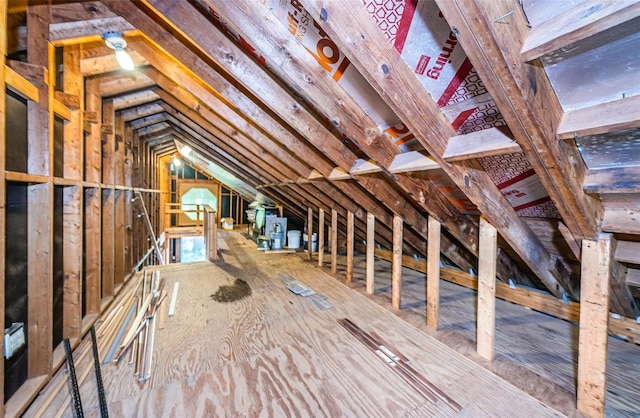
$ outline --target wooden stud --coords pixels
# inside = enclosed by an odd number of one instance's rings
[[[371,213],[367,212],[367,224],[366,247],[366,291],[369,295],[374,293],[374,283],[375,261],[374,253],[375,247],[375,216]]]
[[[28,354],[28,377],[33,377],[50,374],[52,365],[52,327],[53,321],[52,314],[53,310],[52,291],[52,240],[52,191],[53,185],[48,183],[28,186],[28,255],[27,259],[28,267]]]
[[[115,190],[115,203],[114,226],[114,281],[116,286],[122,284],[125,278],[125,220],[126,216],[125,212],[126,204],[126,191],[122,190]]]
[[[324,250],[324,236],[325,228],[324,221],[325,213],[324,209],[320,208],[319,207],[318,230],[318,266],[321,267],[323,266]]]
[[[577,407],[579,411],[590,417],[604,417],[606,389],[607,345],[608,341],[607,328],[609,305],[609,291],[610,271],[613,257],[612,250],[612,234],[600,234],[597,240],[583,240],[582,249],[583,253],[581,275],[580,321],[577,388]]]
[[[115,237],[114,233],[115,219],[115,189],[106,188],[102,190],[102,210],[101,217],[102,229],[99,235],[101,240],[101,299],[111,296],[113,296],[115,283],[114,276],[114,265]]]
[[[346,242],[347,249],[346,262],[346,283],[352,283],[353,277],[353,267],[354,245],[354,214],[352,211],[348,211],[347,214]]]
[[[400,309],[401,305],[402,270],[402,253],[403,231],[403,218],[394,213],[393,224],[393,250],[391,290],[391,303],[393,308]]]
[[[427,261],[426,317],[426,322],[428,327],[434,330],[438,330],[439,314],[439,294],[440,272],[440,249],[441,225],[439,221],[429,215],[428,222]]]
[[[101,281],[100,256],[101,240],[100,236],[101,224],[101,190],[96,188],[85,189],[84,231],[85,253],[85,280],[86,286],[85,290],[86,310],[86,314],[96,314],[100,312],[100,295]]]
[[[308,259],[311,260],[312,258],[312,243],[313,221],[313,210],[310,206],[307,209],[307,251]]]
[[[82,187],[64,187],[64,198],[63,233],[65,247],[63,257],[64,279],[63,302],[63,335],[67,338],[76,338],[80,337],[82,322],[82,250],[83,246],[82,227]]]
[[[338,225],[337,212],[333,207],[331,210],[331,229],[330,233],[331,249],[331,273],[334,274],[337,272],[337,266],[338,238],[337,229]]]
[[[6,228],[6,181],[0,181],[0,256],[0,283],[6,284],[5,273],[5,264],[6,244],[5,240]],[[6,84],[5,79],[6,73],[3,67],[0,71],[0,146],[4,152],[0,152],[0,172],[5,173],[5,161],[6,155],[4,151],[6,144]],[[4,360],[0,364],[0,388],[0,405],[5,405],[4,392],[4,377],[5,373]],[[0,30],[0,57],[6,57],[7,37],[7,30]],[[0,2],[0,27],[7,28],[7,2]],[[5,318],[5,284],[0,287],[0,317]],[[4,354],[4,337],[0,343],[0,348]],[[0,417],[4,416],[4,408],[0,408]]]
[[[478,275],[478,293],[477,326],[477,352],[483,357],[489,360],[493,360],[494,352],[495,310],[496,278],[497,242],[497,230],[482,217],[480,219],[480,241]]]
[[[65,97],[75,97],[77,100],[77,105],[72,108],[69,122],[64,124],[64,177],[71,179],[82,180],[84,143],[83,139],[82,110],[84,107],[84,81],[78,69],[81,46],[77,45],[64,47],[63,61],[64,69],[63,80],[64,84],[63,88],[64,92],[56,92],[61,94]]]

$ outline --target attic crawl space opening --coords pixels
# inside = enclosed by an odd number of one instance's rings
[[[77,350],[92,326],[100,323],[144,269],[189,268],[163,265],[204,259],[238,273],[223,257],[234,249],[218,245],[237,235],[265,251],[245,257],[260,269],[285,253],[301,259],[373,298],[383,297],[390,310],[408,309],[406,269],[419,272],[421,324],[437,334],[445,326],[438,307],[447,312],[439,285],[451,282],[469,290],[474,306],[472,343],[485,360],[501,354],[498,299],[577,325],[563,379],[578,411],[590,416],[615,415],[630,395],[606,387],[607,362],[623,361],[606,350],[612,338],[628,341],[629,353],[637,349],[640,316],[639,137],[640,1],[608,2],[592,0],[242,0],[103,0],[50,2],[11,0],[0,5],[3,65],[0,77],[1,188],[0,195],[0,257],[5,325],[2,397],[6,416],[21,415],[64,364],[64,338]],[[382,287],[377,266],[389,261],[389,284]]]

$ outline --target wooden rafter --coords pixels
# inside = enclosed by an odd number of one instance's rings
[[[527,225],[520,219],[486,173],[475,162],[461,162],[453,166],[442,159],[448,138],[456,135],[455,131],[416,78],[408,66],[404,65],[398,53],[382,34],[364,8],[353,8],[339,2],[325,3],[318,1],[304,0],[305,7],[344,53],[420,141],[423,146],[487,218],[554,295],[561,296],[566,286],[559,283],[551,272],[553,267],[551,258]],[[407,92],[402,96],[390,93],[398,91]],[[417,113],[424,116],[419,120],[412,116]]]
[[[517,142],[521,147],[564,221],[576,239],[595,237],[597,221],[603,212],[600,202],[582,192],[582,182],[585,172],[585,167],[576,146],[555,140],[555,131],[562,116],[562,109],[543,68],[528,64],[522,58],[519,47],[529,31],[521,6],[516,0],[497,2],[482,0],[474,2],[435,0],[444,16],[458,35],[459,41],[504,117]]]
[[[638,118],[637,109],[640,108],[640,95],[630,97],[566,112],[565,112],[556,132],[559,139],[573,139],[577,137],[610,133],[623,130],[640,128],[640,118]]]

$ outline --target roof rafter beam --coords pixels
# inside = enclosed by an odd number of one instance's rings
[[[529,31],[523,11],[517,0],[498,1],[484,0],[469,2],[457,0],[435,0],[445,18],[458,34],[459,41],[498,107],[514,136],[515,140],[521,147],[568,228],[577,239],[595,239],[597,224],[603,208],[600,202],[584,193],[581,187],[586,169],[577,147],[556,140],[556,130],[562,115],[561,106],[542,67],[527,64],[520,55],[519,46]]]
[[[455,136],[455,131],[421,84],[363,7],[352,7],[339,1],[329,3],[319,0],[301,0],[305,7],[342,51],[414,134],[425,148],[484,215],[529,267],[555,296],[560,297],[566,289],[552,273],[553,260],[529,227],[520,219],[506,199],[478,163],[465,161],[452,165],[442,159],[448,138]],[[391,93],[399,91],[406,92],[401,96]],[[416,114],[422,115],[419,119],[415,118]]]

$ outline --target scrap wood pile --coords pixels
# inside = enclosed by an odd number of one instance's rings
[[[164,290],[166,279],[160,279],[160,272],[155,270],[149,279],[146,269],[140,285],[136,287],[121,300],[110,313],[105,320],[100,334],[110,342],[108,351],[103,359],[103,363],[120,362],[127,358],[128,364],[135,364],[135,375],[140,383],[150,379],[155,336],[158,321],[164,323],[164,308],[159,320],[156,315],[167,295],[167,291]]]
[[[95,326],[100,360],[104,363],[114,362],[129,355],[128,360],[136,364],[135,375],[141,383],[148,380],[151,372],[153,344],[156,326],[162,330],[166,311],[166,303],[162,303],[168,294],[164,289],[165,279],[161,279],[158,271],[153,272],[150,279],[146,268],[143,275],[135,275],[129,279],[115,298],[104,320],[98,320]],[[41,400],[34,401],[34,407],[39,408],[33,416],[38,417],[45,415],[59,417],[65,413],[71,400],[67,393],[61,404],[56,406],[58,412],[54,416],[51,409],[57,396],[68,384],[68,373],[57,373],[48,386],[41,394]],[[94,370],[91,339],[88,335],[76,347],[73,354],[77,376],[77,384],[81,385]],[[155,323],[158,315],[158,324]]]

